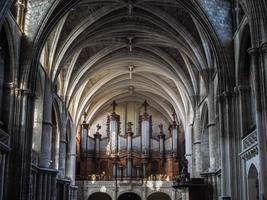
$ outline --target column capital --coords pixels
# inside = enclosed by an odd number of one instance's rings
[[[223,94],[219,94],[219,96],[218,94],[216,98],[218,102],[223,102],[224,101],[224,97]]]
[[[250,56],[254,57],[258,55],[260,51],[259,48],[255,47],[251,47],[253,48],[249,48],[247,51],[250,55]]]
[[[262,44],[261,47],[261,51],[265,54],[267,54],[267,42],[266,42]]]
[[[98,132],[97,131],[94,135],[94,138],[97,139],[101,139],[102,135]]]
[[[240,93],[250,91],[250,86],[246,85],[239,85],[235,87],[234,90],[235,93]]]
[[[204,68],[206,69],[202,69],[201,71],[204,75],[205,76],[210,80],[212,80],[212,78],[216,72],[216,69],[214,68]]]
[[[10,92],[10,91],[14,91],[18,88],[17,87],[16,83],[12,82],[8,82],[10,83],[4,83],[4,87],[3,85],[4,89],[5,89]]]
[[[216,123],[214,122],[212,122],[207,125],[208,128],[216,125]]]
[[[15,88],[16,94],[22,96],[27,96],[34,97],[34,93],[29,89],[25,88]]]

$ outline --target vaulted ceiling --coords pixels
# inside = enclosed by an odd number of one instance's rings
[[[142,101],[147,100],[152,106],[165,115],[171,117],[173,110],[177,113],[181,122],[185,122],[194,109],[196,98],[199,94],[200,88],[200,79],[206,80],[204,71],[208,68],[214,68],[214,60],[208,37],[198,20],[178,1],[169,0],[83,0],[63,17],[50,35],[43,50],[42,63],[43,67],[49,76],[56,85],[58,94],[66,104],[75,123],[79,123],[84,112],[88,112],[88,122],[102,109],[113,101]]]

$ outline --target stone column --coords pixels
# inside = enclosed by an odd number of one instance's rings
[[[4,80],[5,76],[4,78],[5,73],[4,72],[5,68],[4,55],[4,51],[0,45],[0,113],[2,113],[2,108],[3,94]],[[3,118],[0,118],[1,121],[2,119]],[[0,122],[0,124],[1,123],[3,122]],[[1,115],[0,117],[2,117]]]
[[[193,147],[193,176],[196,177],[200,177],[200,173],[202,172],[202,168],[201,153],[201,133],[200,112],[198,108],[197,109],[195,113],[195,116],[193,128],[193,142],[194,140]]]
[[[160,158],[162,159],[164,158],[165,150],[165,134],[163,132],[163,126],[161,123],[159,126],[160,130],[160,134],[158,136],[159,140],[159,144]]]
[[[141,127],[142,139],[141,137],[142,141],[141,143],[142,145],[142,154],[145,155],[149,155],[150,151],[150,125],[149,116],[147,112],[147,107],[148,105],[146,101],[145,101],[143,105],[144,105],[145,111],[143,115],[142,116]]]
[[[116,114],[115,109],[117,105],[115,101],[113,103],[113,111],[111,115],[110,116],[110,131],[111,147],[111,154],[113,155],[117,155],[118,151],[118,142],[119,126],[119,116]]]
[[[192,153],[192,149],[193,145],[192,144],[193,128],[193,124],[189,124],[191,125],[188,125],[185,131],[186,131],[185,138],[185,158],[187,159],[188,163],[188,170],[191,175],[193,172],[193,168]]]
[[[222,190],[222,199],[226,198],[230,198],[231,200],[232,192],[232,181],[231,177],[232,165],[231,155],[230,134],[230,120],[231,111],[230,113],[231,107],[231,93],[229,92],[225,92],[220,96],[219,105],[220,125],[221,148],[221,153],[222,167],[221,165],[222,171],[222,184],[221,182]]]
[[[43,119],[42,134],[41,151],[39,159],[39,166],[45,168],[49,168],[51,163],[51,158],[52,138],[52,112],[52,106],[53,98],[50,80],[46,77],[45,84],[44,98],[43,113]]]
[[[84,119],[82,124],[81,127],[82,128],[81,133],[81,152],[83,156],[88,156],[86,155],[87,149],[87,144],[88,132],[89,126],[86,122],[86,119],[87,115],[85,112],[84,117]]]
[[[75,183],[76,165],[76,129],[75,125],[71,123],[71,136],[70,140],[69,149],[67,160],[66,176],[69,177],[72,181],[73,186]]]
[[[246,102],[247,102],[247,98],[250,98],[250,87],[245,85],[240,85],[236,87],[235,86],[236,102],[236,108],[238,112],[236,113],[236,117],[238,124],[239,125],[236,127],[237,133],[236,139],[237,147],[236,147],[240,153],[242,149],[241,145],[242,147],[241,141],[242,143],[242,136],[243,138],[247,132],[248,134],[248,128],[247,121],[249,118],[246,111],[245,113],[244,110],[248,108],[247,107]],[[245,166],[246,165],[246,161],[240,158],[239,157],[237,164],[237,169],[242,169],[237,171],[238,175],[240,176],[240,180],[239,182],[242,186],[242,191],[240,195],[242,199],[247,199],[247,174]],[[247,113],[249,114],[251,114],[251,113]]]
[[[173,123],[171,127],[172,135],[172,149],[173,157],[176,158],[178,157],[178,151],[179,139],[178,128],[179,128],[176,121],[176,113],[173,113]]]
[[[209,85],[208,105],[208,124],[209,142],[209,148],[210,164],[209,171],[211,172],[215,172],[217,168],[217,136],[215,124],[215,109],[214,98],[215,100],[214,91],[214,83],[212,80]]]
[[[96,158],[99,158],[100,154],[100,144],[101,136],[102,136],[99,132],[99,131],[101,128],[101,127],[98,123],[97,127],[97,131],[95,135],[94,133],[95,147]]]
[[[58,174],[60,178],[63,178],[65,175],[65,170],[66,163],[65,165],[66,159],[66,151],[67,135],[66,137],[67,133],[66,129],[67,123],[67,112],[64,106],[62,106],[61,122],[60,137],[59,154],[59,174]]]
[[[259,152],[258,151],[260,160],[259,164],[260,168],[259,184],[260,192],[260,199],[262,200],[267,199],[267,159],[266,154],[267,156],[267,150],[266,139],[267,139],[265,127],[266,127],[264,119],[265,118],[264,113],[265,111],[266,113],[266,106],[264,109],[264,95],[267,95],[262,93],[266,87],[267,86],[261,83],[264,83],[265,74],[263,72],[263,67],[266,71],[266,66],[260,64],[259,61],[259,49],[255,48],[251,48],[248,52],[250,53],[251,57],[251,67],[254,73],[253,72],[254,78],[253,76],[254,82],[254,89],[256,101],[256,120],[257,136]],[[266,56],[266,50],[265,52],[265,58]]]

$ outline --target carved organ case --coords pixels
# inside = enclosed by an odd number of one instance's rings
[[[183,127],[179,125],[177,117],[175,113],[171,117],[163,114],[155,108],[151,106],[145,101],[144,103],[134,102],[130,102],[118,104],[115,101],[108,109],[104,110],[88,122],[86,122],[86,114],[82,123],[81,123],[77,141],[79,149],[77,149],[78,155],[77,178],[81,180],[105,180],[105,181],[117,179],[118,180],[142,180],[140,179],[153,180],[170,181],[177,178],[179,174],[179,168],[180,160],[184,154],[184,132]]]

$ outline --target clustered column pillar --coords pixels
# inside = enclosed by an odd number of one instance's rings
[[[260,58],[260,52],[258,48],[251,48],[248,52],[250,53],[251,57],[251,69],[252,67],[255,83],[253,84],[254,88],[253,87],[255,94],[256,102],[256,118],[257,136],[260,162],[259,163],[261,175],[259,178],[260,195],[260,199],[266,199],[267,197],[267,156],[266,158],[267,150],[266,141],[267,137],[265,131],[264,131],[266,127],[264,117],[265,119],[266,110],[263,106],[264,99],[264,95],[263,91],[266,90],[266,86],[264,82],[266,74],[264,72],[264,68],[266,71],[266,64],[264,67],[264,62],[262,63],[259,62]],[[263,54],[263,58],[267,59],[266,50],[266,46],[265,44],[265,48],[262,49]]]
[[[176,120],[176,113],[173,113],[173,123],[171,127],[172,135],[172,153],[174,158],[177,158],[178,156],[178,149],[179,141],[178,126]]]
[[[76,128],[74,124],[71,124],[71,136],[70,140],[69,149],[67,160],[67,164],[66,175],[68,177],[72,180],[73,185],[75,184],[75,180],[76,162]]]
[[[66,129],[67,123],[67,111],[66,111],[63,106],[62,114],[61,125],[60,138],[59,155],[59,177],[61,178],[65,176],[65,171],[66,153],[66,144],[67,142],[66,137],[67,133]]]
[[[193,128],[193,124],[189,124],[187,127],[185,137],[185,155],[186,159],[188,162],[188,170],[191,175],[193,171],[192,151],[193,146],[192,144]]]
[[[4,80],[5,76],[4,78],[5,72],[4,73],[5,68],[4,51],[2,47],[0,45],[0,89],[1,87],[0,92],[0,113],[2,113],[2,107],[3,91],[2,89],[4,85]],[[1,117],[0,120],[2,120]],[[0,123],[2,123],[1,121]]]
[[[208,106],[208,124],[209,142],[209,148],[210,164],[209,171],[211,172],[215,172],[216,170],[216,166],[217,148],[217,137],[215,127],[215,110],[214,97],[215,99],[214,92],[214,84],[211,80],[211,84],[210,82],[209,87]],[[211,74],[210,75],[211,77]]]
[[[41,150],[39,164],[40,167],[45,168],[49,168],[51,163],[51,158],[52,130],[52,105],[53,97],[51,89],[51,85],[50,81],[46,76],[45,87],[44,96],[43,115],[42,137]]]
[[[199,177],[201,172],[202,172],[201,152],[201,137],[200,120],[200,115],[199,110],[198,108],[195,114],[195,117],[193,131],[193,137],[194,141],[193,145],[194,157],[193,167],[194,165],[194,171],[193,175],[196,177]]]

